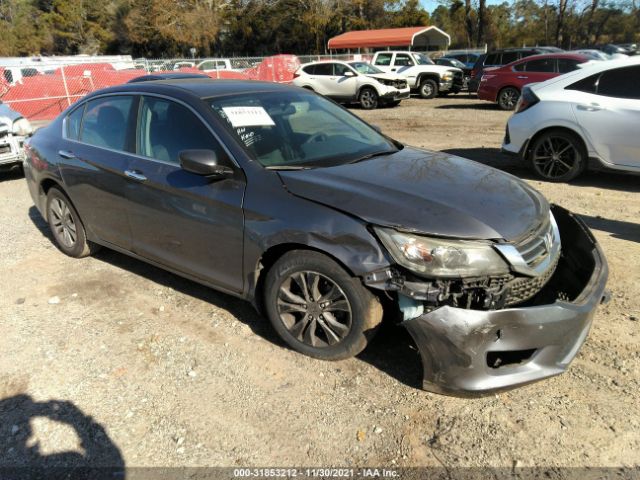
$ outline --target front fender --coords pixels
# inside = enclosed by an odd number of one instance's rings
[[[323,252],[337,260],[354,276],[362,276],[369,272],[386,268],[390,265],[391,261],[367,226],[366,222],[325,205],[295,196],[286,190],[274,172],[265,172],[260,182],[251,182],[248,186],[244,204],[245,222],[244,247],[244,294],[246,298],[253,299],[264,253],[276,247],[295,248],[307,247]]]

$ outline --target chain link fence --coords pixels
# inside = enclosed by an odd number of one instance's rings
[[[345,54],[335,55],[279,55],[268,57],[207,58],[133,59],[129,56],[61,57],[42,58],[0,59],[0,100],[31,121],[51,120],[73,103],[92,91],[125,83],[141,75],[176,72],[203,74],[215,79],[236,79],[257,80],[284,83],[290,82],[296,69],[302,64],[321,60],[370,61],[373,54]],[[428,52],[433,57],[441,56],[443,52]]]

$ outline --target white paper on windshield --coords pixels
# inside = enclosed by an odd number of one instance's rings
[[[223,107],[223,110],[233,127],[237,128],[240,127],[265,126],[274,126],[275,124],[273,120],[262,106],[241,106],[239,107]]]

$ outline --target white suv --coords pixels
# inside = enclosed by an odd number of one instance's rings
[[[503,152],[518,154],[527,161],[538,175],[550,181],[568,181],[576,177],[586,169],[589,164],[593,167],[640,173],[640,56],[625,59],[594,63],[575,71],[538,84],[531,84],[524,88],[514,114],[509,120],[503,145]]]
[[[362,62],[321,61],[302,65],[294,74],[293,85],[309,89],[343,103],[359,102],[363,109],[374,109],[380,106],[397,106],[402,99],[410,98],[410,90],[405,79],[395,74],[387,74],[367,63]]]

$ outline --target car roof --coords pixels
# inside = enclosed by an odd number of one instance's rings
[[[204,78],[202,79],[211,78],[204,74],[194,73],[175,72],[177,73],[161,73],[141,75],[130,80],[126,83],[134,83],[147,81],[162,80],[189,79],[190,78]]]
[[[294,88],[283,84],[248,80],[202,79],[173,79],[153,80],[142,82],[129,83],[96,91],[88,95],[87,98],[112,93],[124,93],[128,92],[135,93],[186,94],[203,99],[206,98],[236,94],[285,91]]]
[[[531,85],[531,87],[534,91],[556,85],[562,86],[571,84],[577,81],[599,73],[617,68],[636,66],[640,65],[640,56],[634,56],[621,59],[617,59],[605,61],[591,61],[583,67],[555,78],[548,80],[544,82]]]
[[[575,53],[544,53],[525,57],[505,65],[504,67],[511,65],[519,64],[529,62],[533,60],[550,58],[553,59],[566,59],[581,60],[588,61],[592,59],[587,56],[583,54]]]

